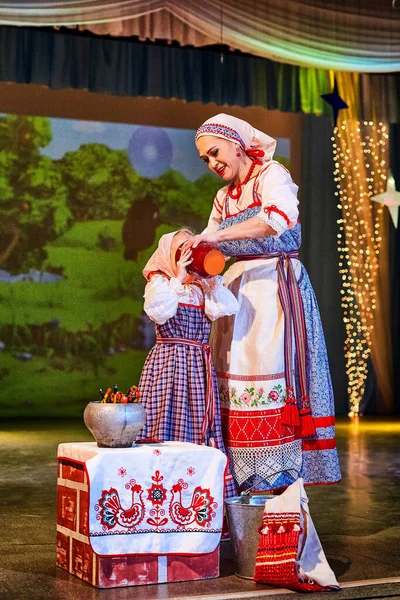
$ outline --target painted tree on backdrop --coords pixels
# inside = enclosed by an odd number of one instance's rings
[[[44,245],[55,239],[67,229],[71,216],[67,203],[67,189],[63,184],[60,171],[50,158],[41,155],[40,150],[49,144],[52,137],[49,119],[38,117],[26,117],[9,115],[0,118],[0,266],[12,272],[33,268],[40,268],[46,256]]]
[[[156,179],[144,179],[131,167],[126,150],[113,150],[103,144],[93,143],[83,145],[73,152],[67,152],[58,162],[40,153],[52,141],[51,121],[46,118],[8,115],[0,118],[0,267],[13,273],[34,269],[41,270],[47,257],[46,245],[61,236],[75,221],[124,220],[122,235],[125,248],[124,259],[136,260],[139,251],[149,248],[155,241],[157,227],[162,223],[175,227],[190,226],[199,231],[205,226],[211,202],[221,182],[208,173],[194,182],[187,180],[180,172],[170,169]],[[115,242],[105,234],[100,236],[99,245],[105,250],[115,248]]]
[[[123,227],[124,258],[128,260],[136,260],[138,252],[151,246],[155,242],[156,229],[160,223],[170,224],[178,228],[185,226],[193,227],[196,231],[201,231],[207,222],[211,203],[220,185],[220,181],[210,174],[206,174],[194,182],[187,180],[180,172],[170,169],[155,180],[144,179],[141,185],[140,198],[133,203],[127,214]]]
[[[98,378],[107,381],[111,375],[118,374],[118,381],[128,383],[139,376],[145,355],[141,345],[137,345],[144,285],[141,268],[156,246],[158,235],[185,225],[200,230],[205,226],[212,202],[221,181],[208,173],[193,183],[171,168],[155,179],[144,178],[133,169],[126,150],[114,150],[103,144],[93,143],[84,145],[56,160],[44,155],[52,139],[51,120],[39,117],[3,116],[0,120],[0,270],[4,270],[0,284],[0,378],[3,388],[8,390],[0,402],[0,413],[15,416],[22,410],[25,414],[53,414],[55,397],[60,414],[81,414],[83,404],[96,387]],[[20,285],[12,285],[8,274],[25,274],[30,268],[46,275],[53,271],[58,277],[53,285],[37,285],[37,279],[23,278]],[[27,371],[34,384],[29,394],[24,383]]]
[[[84,145],[74,152],[69,152],[59,161],[64,183],[68,190],[68,202],[74,221],[81,221],[125,218],[122,231],[124,247],[124,259],[129,260],[136,260],[139,252],[150,247],[155,241],[157,227],[162,223],[168,224],[178,227],[185,225],[200,229],[205,225],[213,196],[219,186],[217,179],[211,175],[205,175],[195,182],[188,181],[180,172],[170,169],[156,179],[143,178],[134,171],[124,150],[113,150],[104,145],[92,143]],[[104,248],[112,242],[104,235],[102,241]]]
[[[113,150],[103,144],[91,143],[80,146],[76,151],[66,153],[58,163],[61,171],[64,183],[68,190],[68,202],[74,221],[83,221],[124,218],[133,200],[142,195],[143,180],[132,168],[129,162],[127,152],[123,150]]]

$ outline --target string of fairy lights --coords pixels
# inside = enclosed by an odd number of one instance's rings
[[[371,197],[381,191],[382,182],[386,180],[387,127],[382,123],[375,125],[372,121],[343,121],[336,127],[332,138],[335,168],[334,177],[341,217],[338,221],[338,236],[339,270],[342,282],[341,301],[345,326],[345,343],[344,347],[350,409],[349,416],[358,416],[360,403],[364,393],[368,369],[368,360],[371,350],[371,336],[374,325],[373,321],[377,300],[376,286],[377,282],[383,213],[383,207],[371,201]]]

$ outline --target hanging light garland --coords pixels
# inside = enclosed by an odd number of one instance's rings
[[[373,122],[351,120],[343,121],[334,130],[333,145],[335,168],[334,174],[337,190],[335,194],[338,198],[338,208],[343,212],[338,222],[339,271],[342,279],[341,299],[345,329],[345,353],[350,409],[349,416],[359,415],[359,405],[364,393],[368,369],[367,365],[371,349],[371,337],[376,300],[376,285],[378,273],[383,213],[383,207],[371,201],[371,197],[385,187],[386,175],[387,134],[385,125],[380,123],[376,126]]]

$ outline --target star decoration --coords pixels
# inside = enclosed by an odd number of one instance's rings
[[[400,192],[396,191],[395,182],[393,177],[391,174],[388,178],[387,188],[385,192],[371,197],[371,200],[375,201],[388,207],[389,211],[395,227],[397,228],[398,222],[398,217],[400,202]]]
[[[334,127],[338,126],[337,125],[338,114],[341,109],[349,108],[347,104],[341,97],[339,94],[337,80],[335,79],[334,83],[334,87],[332,92],[328,94],[322,94],[320,97],[332,106]]]

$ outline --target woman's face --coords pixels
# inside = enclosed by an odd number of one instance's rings
[[[223,180],[230,181],[234,180],[238,174],[242,158],[237,156],[237,149],[235,143],[227,140],[212,136],[201,136],[196,142],[196,146],[199,152],[200,157],[208,166],[210,170],[220,176]]]

